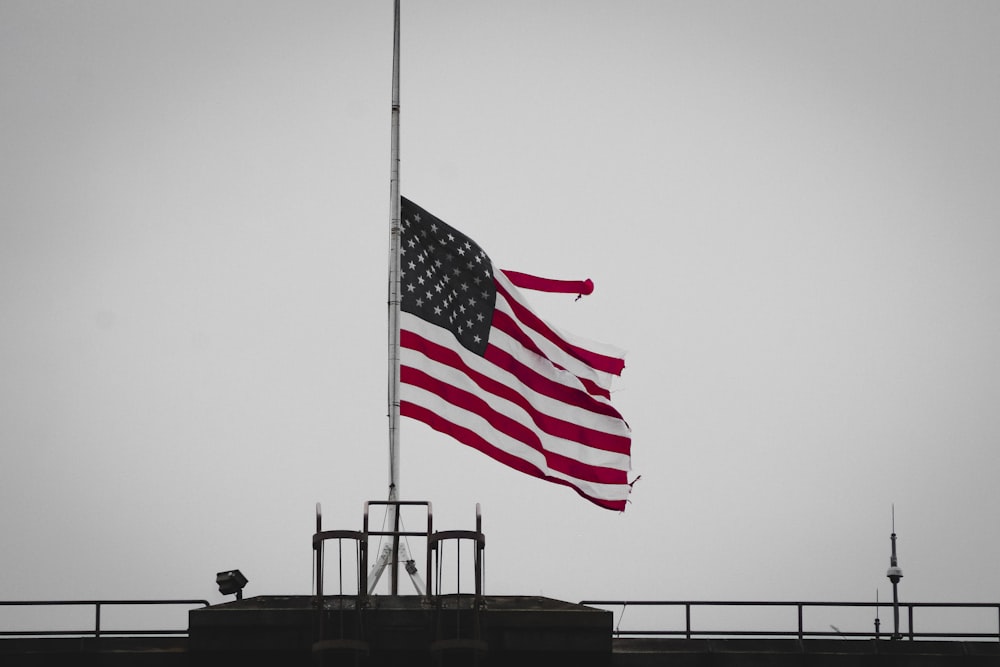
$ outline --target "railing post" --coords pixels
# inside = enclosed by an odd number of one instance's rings
[[[314,541],[313,548],[314,548],[316,587],[316,598],[317,605],[321,607],[323,605],[324,591],[324,540]],[[321,512],[317,508],[316,521],[316,535],[322,532],[322,517]]]
[[[800,601],[797,605],[798,627],[798,638],[799,640],[803,639],[803,606]]]
[[[690,602],[685,602],[686,631],[686,639],[691,639],[691,606]]]
[[[101,604],[99,601],[95,603],[95,637],[100,637],[101,608]]]
[[[482,527],[481,508],[479,503],[476,503],[476,527],[477,539],[473,541],[474,556],[475,596],[477,610],[482,601],[484,581],[483,580],[483,566],[482,559],[484,555],[484,542],[482,545],[478,540],[478,536],[482,536]]]
[[[913,641],[914,637],[913,622],[913,605],[909,603],[908,608],[908,632],[910,641]]]
[[[426,563],[425,567],[426,583],[426,587],[425,591],[427,601],[430,602],[433,596],[432,591],[433,591],[434,575],[432,565],[431,535],[433,534],[433,511],[432,506],[428,503],[427,518],[426,551]],[[440,588],[440,581],[438,585]]]

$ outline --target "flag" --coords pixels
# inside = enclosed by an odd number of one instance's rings
[[[584,340],[551,327],[533,312],[517,287],[589,293],[593,284],[549,280],[498,269],[486,253],[471,239],[403,197],[401,204],[400,414],[419,421],[521,472],[569,487],[593,503],[609,509],[624,510],[630,488],[627,478],[630,467],[630,428],[610,402],[611,380],[624,369],[623,352],[609,346]]]

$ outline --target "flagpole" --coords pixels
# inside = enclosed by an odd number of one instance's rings
[[[399,181],[400,162],[399,151],[400,101],[400,0],[394,0],[394,27],[391,114],[391,146],[390,191],[391,231],[391,247],[389,289],[389,389],[388,393],[389,423],[389,501],[399,501],[400,464],[400,404],[399,400],[400,382],[400,275],[401,209]],[[398,557],[399,551],[398,536],[392,536],[392,556],[390,564],[390,586],[392,595],[398,595]],[[398,506],[389,505],[389,523],[398,531]]]

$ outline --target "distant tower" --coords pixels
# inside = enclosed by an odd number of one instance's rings
[[[890,565],[886,575],[892,584],[893,596],[893,609],[894,631],[892,639],[897,640],[902,638],[899,629],[899,607],[897,586],[903,575],[902,570],[898,566],[896,550],[896,535],[894,525],[894,506],[893,504],[892,514],[891,552]]]

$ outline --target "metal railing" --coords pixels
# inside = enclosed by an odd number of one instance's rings
[[[0,636],[43,637],[65,636],[76,637],[90,636],[94,637],[109,636],[149,636],[153,635],[174,636],[186,636],[189,630],[110,630],[102,628],[101,621],[102,608],[112,606],[140,606],[159,605],[210,606],[206,600],[186,599],[159,600],[71,600],[49,601],[0,601],[0,607],[47,607],[51,606],[66,607],[94,606],[94,625],[92,629],[72,630],[0,630]]]
[[[881,610],[892,611],[892,604],[875,602],[727,601],[658,601],[636,600],[583,600],[582,605],[622,609],[613,634],[618,637],[660,637],[707,638],[731,637],[818,638],[917,639],[979,639],[1000,640],[1000,603],[931,603],[919,602],[899,603],[899,609],[906,610],[907,628],[895,637],[892,628],[887,632],[881,629],[877,613]],[[707,622],[699,628],[692,621],[692,609],[727,608],[728,607],[774,607],[794,609],[796,616],[795,629],[781,630],[727,630],[707,629]],[[915,631],[915,612],[924,609],[993,609],[994,632]],[[847,608],[852,607],[875,608],[876,618],[873,631],[843,631],[830,624],[831,631],[806,628],[806,611],[818,608]],[[626,609],[630,607],[682,608],[684,612],[684,628],[624,630],[619,629]]]

